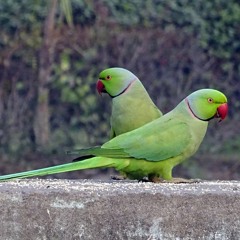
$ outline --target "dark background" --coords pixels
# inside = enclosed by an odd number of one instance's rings
[[[201,88],[214,88],[224,92],[229,99],[229,117],[221,123],[211,121],[208,132],[197,154],[174,170],[174,176],[211,179],[240,179],[240,123],[239,118],[240,96],[240,85],[239,81],[240,71],[240,4],[238,0],[201,0],[197,1],[185,0],[150,0],[146,1],[108,0],[59,0],[42,1],[38,0],[0,0],[0,173],[3,174],[32,169],[69,162],[72,158],[65,155],[65,150],[102,144],[109,139],[109,121],[111,110],[111,100],[108,96],[98,97],[95,87],[99,72],[106,68],[117,66],[127,68],[139,77],[154,101],[164,114],[168,112],[189,93]],[[64,178],[109,178],[114,170],[89,170],[56,175],[53,177]]]

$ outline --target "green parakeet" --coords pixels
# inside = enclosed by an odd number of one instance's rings
[[[108,167],[112,167],[119,171],[130,179],[136,179],[140,180],[147,176],[149,180],[155,182],[160,178],[169,181],[173,181],[172,174],[173,167],[177,165],[194,154],[197,150],[205,135],[209,120],[215,118],[219,118],[222,120],[226,117],[228,109],[227,100],[226,96],[222,93],[216,90],[210,89],[203,89],[194,92],[183,100],[171,111],[165,115],[137,129],[120,135],[107,142],[100,147],[96,147],[87,149],[82,149],[71,152],[74,154],[78,154],[82,157],[77,158],[79,161],[52,167],[2,176],[1,175],[0,180],[4,180],[18,178],[23,178],[53,174],[84,169]],[[86,160],[82,160],[85,156]]]
[[[105,92],[109,94],[112,98],[112,104],[111,127],[111,138],[130,131],[140,127],[162,116],[161,112],[156,106],[151,99],[146,90],[139,79],[131,72],[123,68],[119,68],[115,67],[104,70],[99,74],[99,79],[97,82],[97,89],[100,94]]]

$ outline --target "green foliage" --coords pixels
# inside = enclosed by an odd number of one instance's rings
[[[142,1],[115,0],[113,1],[104,1],[111,10],[112,18],[119,23],[127,26],[152,27],[159,27],[163,29],[169,29],[180,28],[185,31],[196,34],[203,48],[207,50],[211,54],[217,57],[225,59],[229,59],[238,52],[240,48],[240,44],[237,39],[240,33],[239,27],[240,21],[240,5],[239,1],[233,0],[228,1],[222,0],[205,0],[207,1],[177,0],[173,1],[163,0],[158,1],[154,0]]]
[[[12,0],[1,0],[0,3],[0,13],[1,11],[0,19],[1,31],[4,31],[10,35],[13,36],[16,32],[21,31],[31,32],[34,29],[40,29],[43,21],[46,14],[46,4],[44,1],[36,0],[22,0],[21,2]]]
[[[109,1],[105,0],[90,1],[86,0],[72,0],[67,7],[59,7],[57,14],[57,24],[54,34],[56,45],[54,56],[54,63],[50,80],[47,86],[50,92],[49,99],[51,132],[48,152],[62,153],[63,149],[77,147],[101,144],[108,139],[110,126],[109,120],[111,108],[111,99],[107,96],[99,97],[96,92],[95,85],[99,72],[108,67],[117,66],[124,67],[132,71],[140,78],[153,99],[164,113],[172,109],[181,99],[194,90],[207,87],[216,88],[226,93],[230,100],[230,108],[229,119],[221,124],[211,124],[205,142],[199,151],[214,154],[222,150],[223,152],[240,151],[239,139],[235,137],[235,128],[239,127],[239,119],[236,113],[240,105],[239,75],[240,73],[239,60],[240,3],[236,0],[202,0],[198,1],[186,0],[149,0],[143,1],[113,0]],[[38,148],[34,139],[33,125],[37,101],[37,91],[38,87],[37,78],[40,48],[43,41],[43,24],[48,11],[46,1],[34,0],[0,0],[0,23],[1,27],[0,38],[0,94],[1,98],[0,107],[0,135],[1,153],[10,156],[33,152]],[[192,172],[196,171],[194,164],[189,167]],[[73,22],[72,26],[67,24]]]
[[[240,45],[239,41],[236,41],[240,33],[240,31],[238,27],[240,23],[240,5],[238,1],[231,0],[231,1],[216,0],[214,1],[209,0],[204,2],[198,0],[199,10],[199,14],[203,20],[200,31],[200,40],[203,47],[211,54],[222,59],[227,60],[233,58],[239,50],[240,49]]]
[[[80,0],[82,1],[76,0],[72,0],[71,2],[72,6],[73,20],[74,24],[80,24],[85,26],[87,25],[91,25],[95,22],[96,18],[96,14],[97,14],[94,10],[94,1],[90,0]]]

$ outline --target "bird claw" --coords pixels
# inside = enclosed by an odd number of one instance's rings
[[[161,182],[166,183],[173,183],[177,184],[182,183],[190,183],[188,184],[194,183],[198,183],[203,181],[200,179],[193,179],[177,178],[173,178],[169,180],[164,180]]]
[[[145,178],[143,178],[139,180],[138,179],[138,183],[143,182],[151,182],[149,179],[144,177]]]
[[[127,179],[123,176],[111,176],[111,179],[114,180],[124,180]]]

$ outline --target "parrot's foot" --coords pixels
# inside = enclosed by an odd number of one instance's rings
[[[144,178],[141,179],[137,181],[139,182],[151,182],[149,179],[144,177]]]
[[[114,180],[125,180],[127,178],[123,176],[111,176],[111,179]]]
[[[202,181],[203,180],[197,179],[191,179],[177,178],[173,178],[170,180],[164,180],[161,182],[168,183],[177,183],[175,184],[182,183],[198,183]]]
[[[148,178],[144,178],[138,181],[141,182],[145,182],[162,183],[176,183],[174,184],[183,183],[198,183],[202,181],[203,180],[197,179],[191,179],[177,178],[173,178],[169,180],[165,180],[159,177],[155,176],[149,176]]]
[[[149,182],[158,183],[162,183],[165,181],[161,178],[156,176],[150,176],[148,177],[149,181],[148,179]]]

